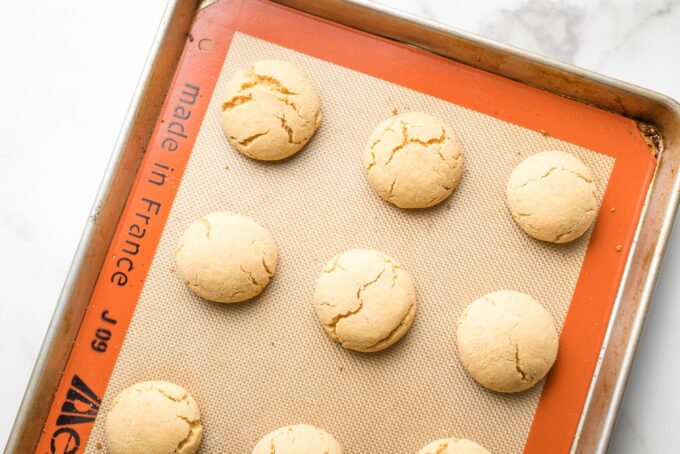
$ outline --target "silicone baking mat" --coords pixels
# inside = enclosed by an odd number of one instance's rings
[[[89,420],[76,428],[80,443],[88,453],[105,449],[103,425],[111,400],[122,389],[141,380],[169,380],[186,387],[198,401],[204,425],[203,452],[249,453],[261,435],[283,425],[305,422],[325,428],[339,439],[347,453],[413,453],[432,440],[452,435],[474,439],[495,453],[567,451],[574,435],[630,243],[655,163],[632,121],[531,88],[407,47],[317,19],[259,0],[218,2],[199,13],[172,89],[124,213],[53,406],[39,450],[51,442],[70,389],[88,387],[95,399]],[[327,337],[317,320],[312,305],[313,286],[324,263],[337,252],[360,247],[377,249],[399,259],[415,278],[419,301],[415,325],[398,344],[376,355],[345,351]],[[562,332],[557,363],[546,382],[518,395],[504,395],[487,391],[469,378],[458,361],[454,340],[456,321],[465,306],[482,294],[499,289],[514,289],[533,295],[553,314]],[[322,100],[322,123],[315,137],[297,156],[279,163],[262,163],[243,157],[228,146],[219,124],[224,83],[238,70],[259,59],[282,59],[296,64],[310,77]],[[463,142],[465,166],[462,182],[450,199],[433,209],[404,211],[382,201],[368,185],[361,166],[363,148],[372,129],[395,111],[426,111],[450,125]],[[231,210],[253,217],[271,231],[279,247],[280,263],[275,278],[258,299],[237,305],[218,305],[200,299],[187,290],[174,270],[175,245],[184,228],[207,212]],[[505,206],[504,188],[510,171],[524,158],[547,148],[575,153],[593,170],[603,205],[595,228],[581,239],[563,246],[539,242],[525,235],[514,223]]]

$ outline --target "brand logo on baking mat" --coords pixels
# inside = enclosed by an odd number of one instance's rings
[[[61,412],[57,419],[56,425],[60,426],[53,432],[50,445],[51,452],[55,454],[75,454],[78,450],[80,446],[80,436],[77,429],[77,424],[89,423],[93,422],[96,418],[101,403],[101,399],[92,391],[78,375],[74,375],[71,381],[71,385],[66,395],[66,400],[61,407]]]

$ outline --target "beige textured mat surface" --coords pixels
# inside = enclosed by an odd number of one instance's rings
[[[472,438],[497,454],[522,451],[543,384],[519,395],[501,395],[484,390],[469,378],[458,361],[454,340],[456,320],[467,304],[484,293],[500,289],[525,291],[543,303],[562,326],[590,236],[562,246],[537,242],[521,232],[506,210],[504,191],[508,174],[524,157],[548,148],[576,153],[594,172],[600,193],[604,190],[614,162],[612,158],[554,139],[423,94],[237,33],[231,47],[152,265],[86,451],[97,452],[96,443],[104,444],[103,423],[112,399],[120,390],[138,381],[156,379],[173,381],[189,389],[200,405],[204,424],[203,453],[249,453],[260,436],[282,425],[305,422],[325,428],[339,439],[348,454],[366,453],[377,454],[414,453],[429,441],[451,435]],[[338,252],[357,247],[374,248],[395,257],[414,276],[420,304],[413,328],[398,344],[379,354],[360,354],[344,350],[328,338],[317,321],[312,304],[313,286],[324,263]],[[228,78],[255,59],[279,58],[298,64],[312,80],[322,99],[322,126],[307,147],[288,161],[270,164],[249,160],[230,148],[219,126],[221,95]],[[445,204],[423,211],[403,211],[381,200],[369,186],[362,170],[362,152],[371,130],[395,109],[427,111],[450,125],[464,145],[465,170],[460,186]],[[174,271],[174,246],[187,224],[210,211],[229,210],[249,215],[271,230],[280,250],[280,265],[272,282],[258,299],[236,305],[220,305],[201,300],[186,289]]]

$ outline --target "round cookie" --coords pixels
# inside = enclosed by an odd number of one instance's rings
[[[409,330],[415,318],[416,302],[415,287],[410,276],[397,261],[380,252],[362,249],[348,251],[332,258],[325,266],[317,282],[314,297],[314,304],[318,318],[331,338],[338,342],[345,348],[362,352],[373,352],[385,349],[395,343]]]
[[[297,67],[285,61],[263,60],[254,63],[248,68],[239,72],[228,83],[223,97],[221,120],[222,127],[231,145],[244,155],[255,159],[269,161],[284,159],[296,153],[308,142],[317,129],[320,118],[320,104],[319,99],[311,83]]]
[[[198,406],[190,394],[183,387],[164,381],[149,381],[135,384],[122,391],[116,396],[106,417],[105,430],[108,450],[112,454],[165,454],[169,453],[190,454],[197,452],[202,436],[202,428]]]
[[[177,270],[181,278],[192,291],[201,297],[215,302],[226,303],[236,303],[252,298],[260,293],[269,282],[277,267],[277,249],[271,234],[255,221],[245,216],[225,211],[212,213],[191,224],[180,238],[177,249]]]
[[[263,437],[257,444],[251,454],[269,454],[273,453],[280,454],[342,454],[342,448],[336,439],[324,430],[305,424],[300,424],[283,427],[272,432]]]
[[[558,334],[553,319],[545,308],[528,295],[519,292],[505,290],[490,293],[473,302],[465,309],[458,322],[457,335],[457,343],[461,362],[470,375],[483,386],[495,391],[509,393],[523,391],[533,386],[546,375],[556,359],[558,344]]]
[[[383,199],[401,208],[424,208],[434,206],[449,197],[460,181],[463,166],[462,147],[454,133],[438,119],[423,113],[413,112],[393,116],[380,124],[373,132],[364,153],[364,167],[367,173],[369,183]]]
[[[527,158],[514,169],[509,178],[506,192],[508,205],[514,219],[523,230],[536,239],[556,243],[566,243],[583,235],[593,223],[597,215],[598,203],[596,188],[591,171],[581,160],[571,154],[559,151],[545,151]]]
[[[435,441],[429,444],[420,450],[417,454],[490,454],[489,451],[480,445],[468,439],[448,438]]]

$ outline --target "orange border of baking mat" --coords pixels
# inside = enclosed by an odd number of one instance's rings
[[[468,108],[617,158],[589,244],[561,335],[559,358],[546,381],[525,447],[525,453],[568,452],[573,440],[644,201],[656,165],[634,121],[392,41],[343,26],[262,0],[234,0],[217,2],[199,12],[160,117],[115,234],[50,411],[36,452],[76,452],[86,445],[99,404],[99,396],[103,396],[134,311],[150,265],[234,32],[238,31]],[[192,114],[182,125],[184,138],[174,135],[180,145],[173,153],[163,146],[176,106],[183,105],[181,99],[189,100],[187,83],[201,89],[193,105],[183,104]],[[112,332],[106,352],[96,352],[90,344],[101,327]],[[117,286],[112,273],[131,267],[126,285]],[[138,253],[128,262],[124,250],[131,250],[130,239],[140,244]],[[164,185],[155,185],[153,171],[169,174]],[[203,51],[198,49],[201,39],[211,39],[214,48]],[[140,228],[147,229],[142,239],[131,238],[130,233],[140,233]],[[104,312],[117,323],[105,323],[100,315]]]

